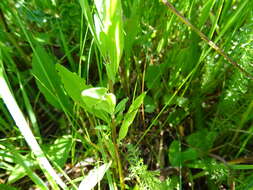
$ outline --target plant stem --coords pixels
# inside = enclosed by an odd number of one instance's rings
[[[112,126],[112,138],[114,146],[115,155],[116,163],[117,161],[118,170],[120,181],[121,190],[124,190],[125,189],[124,178],[122,167],[121,161],[120,158],[118,146],[117,142],[116,133],[116,128],[114,114],[112,117],[111,128]]]
[[[120,180],[120,182],[121,190],[124,190],[125,189],[124,178],[122,167],[121,161],[120,158],[118,146],[117,141],[117,136],[116,129],[115,118],[113,114],[112,117],[111,125],[112,133],[112,139],[114,147],[115,157],[115,158],[117,165],[118,168],[117,168]],[[114,90],[113,87],[113,81],[111,80],[109,80],[109,90],[112,94]]]

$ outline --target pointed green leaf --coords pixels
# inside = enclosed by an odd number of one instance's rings
[[[72,72],[67,69],[63,66],[57,63],[56,68],[66,91],[71,98],[77,103],[83,105],[83,102],[81,94],[83,90],[84,90],[90,87],[86,85],[86,81],[75,73]]]
[[[183,165],[185,161],[193,160],[197,159],[198,155],[198,154],[197,150],[192,148],[188,148],[187,150],[183,151],[181,150],[180,146],[180,142],[176,140],[174,140],[171,144],[169,148],[169,159],[172,166],[181,166]]]
[[[102,55],[103,54],[104,58],[108,59],[106,65],[106,69],[108,78],[114,82],[115,80],[123,50],[124,44],[123,24],[122,19],[122,9],[120,0],[95,0],[94,2],[98,13],[94,16],[94,20],[97,39],[99,39],[99,44]]]
[[[64,109],[71,113],[72,108],[71,106],[68,98],[64,92],[64,90],[61,84],[59,76],[57,74],[55,67],[54,62],[52,58],[41,46],[37,46],[34,53],[33,52],[32,68],[32,72],[35,77],[37,86],[38,86],[40,90],[47,100],[48,102],[54,106],[59,109]]]
[[[127,102],[129,98],[127,98],[129,97],[125,98],[118,103],[115,109],[115,113],[113,114],[117,114],[119,112],[120,113],[124,111],[125,109],[126,102]]]
[[[134,120],[140,106],[143,102],[144,98],[146,94],[147,93],[143,93],[138,97],[136,98],[130,107],[127,113],[126,114],[120,129],[119,134],[119,140],[122,140],[127,134],[129,126],[131,125]]]

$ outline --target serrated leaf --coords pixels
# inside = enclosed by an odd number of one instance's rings
[[[124,139],[127,134],[129,127],[132,123],[134,120],[140,106],[143,102],[144,98],[146,94],[147,93],[142,93],[141,95],[136,98],[130,107],[124,118],[124,119],[119,132],[119,136],[118,140],[120,141],[120,140]]]
[[[97,183],[101,181],[106,172],[109,168],[111,164],[111,161],[110,163],[104,164],[99,167],[94,169],[89,172],[89,173],[80,184],[78,190],[90,190],[95,187]]]

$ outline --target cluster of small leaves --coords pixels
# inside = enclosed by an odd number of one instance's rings
[[[155,190],[172,189],[178,185],[178,183],[174,180],[169,178],[164,181],[163,182],[159,180],[159,172],[157,171],[149,171],[147,165],[144,164],[143,160],[140,156],[140,154],[139,150],[135,147],[130,144],[126,147],[128,147],[128,159],[130,166],[129,171],[129,175],[128,177],[132,180],[136,180],[140,190]]]

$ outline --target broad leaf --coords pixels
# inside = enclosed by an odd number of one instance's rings
[[[57,74],[52,57],[49,55],[47,53],[42,47],[39,46],[38,45],[33,53],[32,68],[32,72],[35,77],[36,81],[36,83],[38,86],[40,90],[47,100],[48,102],[54,106],[59,109],[66,110],[70,113],[71,113],[72,108],[69,102],[69,100],[65,93],[61,84],[59,76]]]
[[[99,45],[103,55],[106,59],[109,58],[106,65],[107,74],[110,80],[115,81],[115,77],[117,73],[124,46],[123,44],[124,40],[123,32],[122,15],[122,9],[120,0],[95,0],[95,5],[97,9],[97,13],[94,17],[95,27],[97,37],[99,40]]]
[[[201,151],[201,154],[209,152],[207,151],[212,148],[214,141],[217,135],[217,133],[213,131],[209,131],[206,129],[202,129],[188,136],[186,140],[187,142],[190,146],[195,148]],[[206,138],[203,138],[204,137]]]
[[[16,188],[6,184],[0,184],[0,189],[7,190],[20,190],[20,188]]]
[[[119,132],[119,138],[117,139],[121,140],[124,139],[127,134],[129,127],[132,123],[134,120],[140,106],[143,102],[144,98],[146,94],[147,93],[143,93],[138,97],[136,98],[130,107],[124,118],[124,119]]]
[[[182,151],[180,146],[180,142],[176,140],[174,140],[171,144],[169,148],[169,159],[172,166],[181,166],[183,165],[185,161],[193,160],[197,159],[198,155],[198,153],[195,149],[191,148],[186,149],[188,150]]]
[[[81,95],[82,91],[90,87],[86,85],[86,81],[75,73],[71,72],[67,69],[59,64],[57,64],[56,67],[57,70],[65,89],[68,94],[74,101],[76,103],[83,105],[83,100]]]
[[[48,151],[47,152],[47,153],[53,161],[57,163],[60,167],[63,167],[67,160],[69,155],[70,149],[71,151],[72,141],[72,137],[69,135],[65,135],[67,136],[63,136],[56,139],[53,145],[50,146]]]
[[[93,20],[92,16],[91,9],[87,0],[79,0],[82,9],[87,22],[91,32],[100,51],[105,59],[106,63],[106,69],[108,78],[114,82],[118,69],[123,50],[124,44],[124,40],[122,14],[121,0],[95,0],[94,3],[97,10]]]
[[[96,87],[98,88],[90,88],[83,91],[82,92],[82,97],[86,107],[90,109],[90,111],[93,110],[100,110],[106,112],[110,114],[113,114],[115,107],[116,103],[116,99],[115,95],[111,93],[107,93],[108,90],[106,88],[100,87]]]

